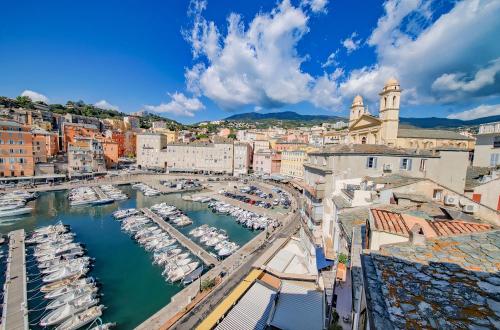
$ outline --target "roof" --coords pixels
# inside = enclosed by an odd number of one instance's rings
[[[426,179],[422,178],[418,178],[405,176],[397,174],[391,174],[383,176],[375,177],[368,177],[364,178],[368,181],[371,181],[376,184],[384,184],[384,189],[395,188],[400,187],[412,184]]]
[[[310,330],[323,329],[324,321],[323,322],[324,309],[323,302],[324,300],[322,291],[312,290],[303,286],[294,283],[290,281],[282,281],[282,287],[278,297],[274,313],[270,325],[280,329],[295,330],[312,329]]]
[[[487,231],[492,229],[492,225],[455,220],[429,220],[429,218],[412,211],[405,213],[396,212],[375,208],[370,209],[373,220],[373,226],[372,230],[375,230],[408,237],[411,228],[416,224],[421,226],[426,237],[460,235],[469,233]]]
[[[424,129],[416,129],[398,128],[398,138],[420,138],[437,139],[460,140],[473,140],[472,138],[464,136],[457,132],[453,131],[446,130]]]
[[[483,233],[431,239],[421,246],[410,243],[402,243],[382,246],[380,252],[370,251],[362,255],[362,262],[370,328],[378,329],[429,328],[454,329],[473,328],[500,328],[500,277],[499,272],[500,262],[500,230]]]
[[[246,293],[217,326],[214,328],[221,330],[228,329],[226,330],[240,329],[257,330],[266,328],[268,318],[273,306],[277,293],[276,291],[262,282],[256,281]]]
[[[480,180],[482,177],[490,174],[491,170],[489,167],[477,167],[470,166],[467,168],[466,177],[465,190],[471,190],[476,187],[482,184],[483,184]]]
[[[439,157],[439,155],[428,150],[421,150],[397,148],[390,147],[385,145],[367,144],[340,144],[336,145],[331,145],[324,147],[318,151],[310,152],[309,155],[348,155],[352,154],[369,155],[393,155],[397,156],[420,157]]]
[[[334,203],[338,210],[339,209],[350,208],[351,206],[351,205],[343,196],[339,195],[333,195],[332,198],[333,203]]]
[[[353,229],[365,225],[367,220],[369,216],[369,207],[356,207],[358,208],[349,209],[342,212],[338,214],[338,219],[341,225],[341,227],[350,242],[352,241]]]

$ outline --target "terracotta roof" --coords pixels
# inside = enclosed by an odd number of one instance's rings
[[[377,209],[370,209],[371,213],[373,217],[376,230],[407,236],[409,236],[409,229],[400,213],[393,212],[385,210]]]
[[[472,223],[461,221],[452,220],[450,221],[436,221],[430,222],[430,224],[439,236],[447,236],[465,234],[470,233],[487,231],[492,229],[492,226],[485,224]]]
[[[375,208],[370,210],[373,217],[375,230],[409,237],[410,228],[417,224],[424,228],[425,237],[448,236],[459,235],[487,231],[493,229],[491,225],[481,223],[477,223],[455,220],[442,220],[438,221],[420,216],[412,212],[402,214],[398,212]]]

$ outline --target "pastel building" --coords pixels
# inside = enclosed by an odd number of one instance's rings
[[[165,163],[160,152],[167,144],[167,136],[162,134],[143,133],[141,134],[137,134],[136,145],[136,149],[137,165],[142,168],[165,168]]]
[[[68,149],[67,153],[68,159],[68,173],[70,177],[76,177],[84,175],[91,175],[97,173],[102,173],[106,171],[106,163],[103,148],[101,142],[95,139],[84,137],[76,137],[73,141],[68,143]]]
[[[477,167],[493,167],[500,166],[500,122],[491,123],[480,125],[479,131],[476,137],[476,142],[474,152],[474,156],[473,165]]]
[[[245,142],[239,142],[235,141],[234,144],[234,171],[233,175],[235,176],[244,175],[248,174],[252,166],[252,159],[253,153],[252,148],[250,144]]]
[[[286,176],[299,179],[303,179],[304,173],[304,163],[307,158],[307,153],[303,150],[291,150],[289,151],[283,151],[281,154],[281,161],[280,174]]]
[[[33,138],[29,126],[23,125],[13,121],[0,121],[0,177],[11,177],[34,176],[34,165]]]

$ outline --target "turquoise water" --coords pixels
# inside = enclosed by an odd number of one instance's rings
[[[180,229],[185,234],[196,226],[206,223],[227,230],[230,239],[242,245],[258,234],[242,227],[231,217],[212,213],[205,204],[184,201],[177,195],[167,195],[152,197],[147,197],[127,186],[119,187],[132,198],[117,203],[95,207],[70,207],[65,191],[44,193],[35,201],[30,203],[35,209],[32,215],[23,217],[15,221],[0,223],[0,234],[21,228],[30,231],[35,228],[52,224],[60,220],[69,225],[76,236],[75,241],[85,244],[89,256],[95,258],[94,267],[89,275],[96,277],[102,285],[99,292],[103,294],[100,303],[107,306],[103,316],[105,322],[118,322],[118,329],[132,329],[168,303],[173,296],[183,288],[179,285],[167,283],[161,275],[162,269],[152,264],[151,255],[120,230],[120,223],[112,219],[111,213],[118,209],[134,207],[148,207],[156,203],[165,202],[172,204],[185,211],[188,216],[193,219],[194,224]],[[29,302],[30,310],[43,307],[42,300],[35,298]],[[35,311],[29,314],[30,323],[34,323],[44,311]],[[36,288],[40,283],[35,280],[28,285],[28,290]],[[38,291],[34,290],[32,296]],[[34,274],[31,278],[36,279]]]

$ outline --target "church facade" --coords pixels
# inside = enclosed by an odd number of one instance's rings
[[[395,79],[391,78],[387,82],[380,93],[380,108],[378,117],[371,115],[364,106],[363,99],[359,94],[354,99],[350,111],[348,139],[350,143],[359,144],[380,144],[394,147],[420,149],[449,148],[457,148],[469,150],[474,150],[474,139],[465,136],[453,131],[446,130],[399,128],[399,118],[401,90],[399,82]]]

